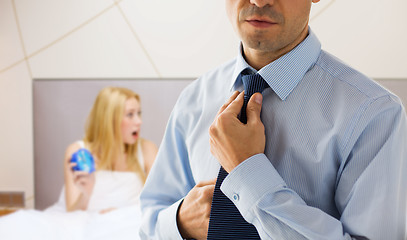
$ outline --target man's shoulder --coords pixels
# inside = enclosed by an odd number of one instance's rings
[[[315,64],[328,76],[334,81],[340,82],[347,90],[356,91],[365,96],[369,98],[381,98],[379,97],[395,95],[389,91],[371,78],[359,71],[349,65],[333,55],[327,52],[322,50],[319,58]]]
[[[196,79],[186,87],[183,91],[182,95],[191,95],[189,94],[195,95],[199,93],[205,92],[206,89],[210,88],[214,91],[214,88],[218,88],[221,83],[226,81],[227,78],[233,75],[234,68],[236,63],[236,59],[232,59],[206,72]],[[219,80],[223,79],[223,81]]]

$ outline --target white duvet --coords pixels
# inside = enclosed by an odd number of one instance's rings
[[[89,211],[84,211],[66,212],[65,207],[63,190],[57,203],[43,211],[33,210],[20,210],[12,214],[0,217],[0,240],[17,239],[39,239],[43,240],[52,239],[65,240],[63,239],[77,240],[82,239],[86,240],[103,239],[140,239],[138,234],[141,218],[138,199],[142,186],[141,182],[136,174],[129,172],[96,171],[95,174],[96,179],[92,197],[89,203]],[[98,211],[112,207],[117,209],[102,214]]]

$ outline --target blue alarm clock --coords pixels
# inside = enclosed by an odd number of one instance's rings
[[[78,164],[72,168],[75,171],[84,171],[90,173],[91,173],[95,171],[95,168],[94,159],[92,155],[87,149],[83,148],[80,149],[74,153],[72,155],[70,162]]]

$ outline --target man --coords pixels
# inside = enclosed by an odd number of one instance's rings
[[[216,178],[220,165],[229,173],[219,189],[233,202],[245,221],[253,225],[261,239],[405,239],[407,180],[407,132],[405,112],[398,98],[360,73],[344,64],[321,49],[320,43],[308,26],[311,5],[320,0],[226,0],[227,15],[241,39],[241,53],[236,59],[204,75],[189,86],[182,92],[170,118],[157,158],[141,196],[143,223],[141,227],[141,237],[147,239],[177,239],[188,238],[203,239],[207,237]],[[247,125],[237,119],[243,104],[241,72],[248,70],[260,74],[270,87],[253,95],[247,105]]]

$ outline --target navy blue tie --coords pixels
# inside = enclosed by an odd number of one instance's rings
[[[207,239],[260,239],[259,235],[254,225],[246,222],[234,204],[228,197],[224,195],[220,188],[223,181],[228,174],[221,166],[217,179],[213,195]],[[250,98],[254,93],[259,92],[261,93],[268,85],[259,74],[246,75],[242,72],[241,76],[240,76],[243,82],[245,92],[244,97],[244,103],[239,117],[240,121],[246,124],[247,122],[246,110],[247,104]]]

